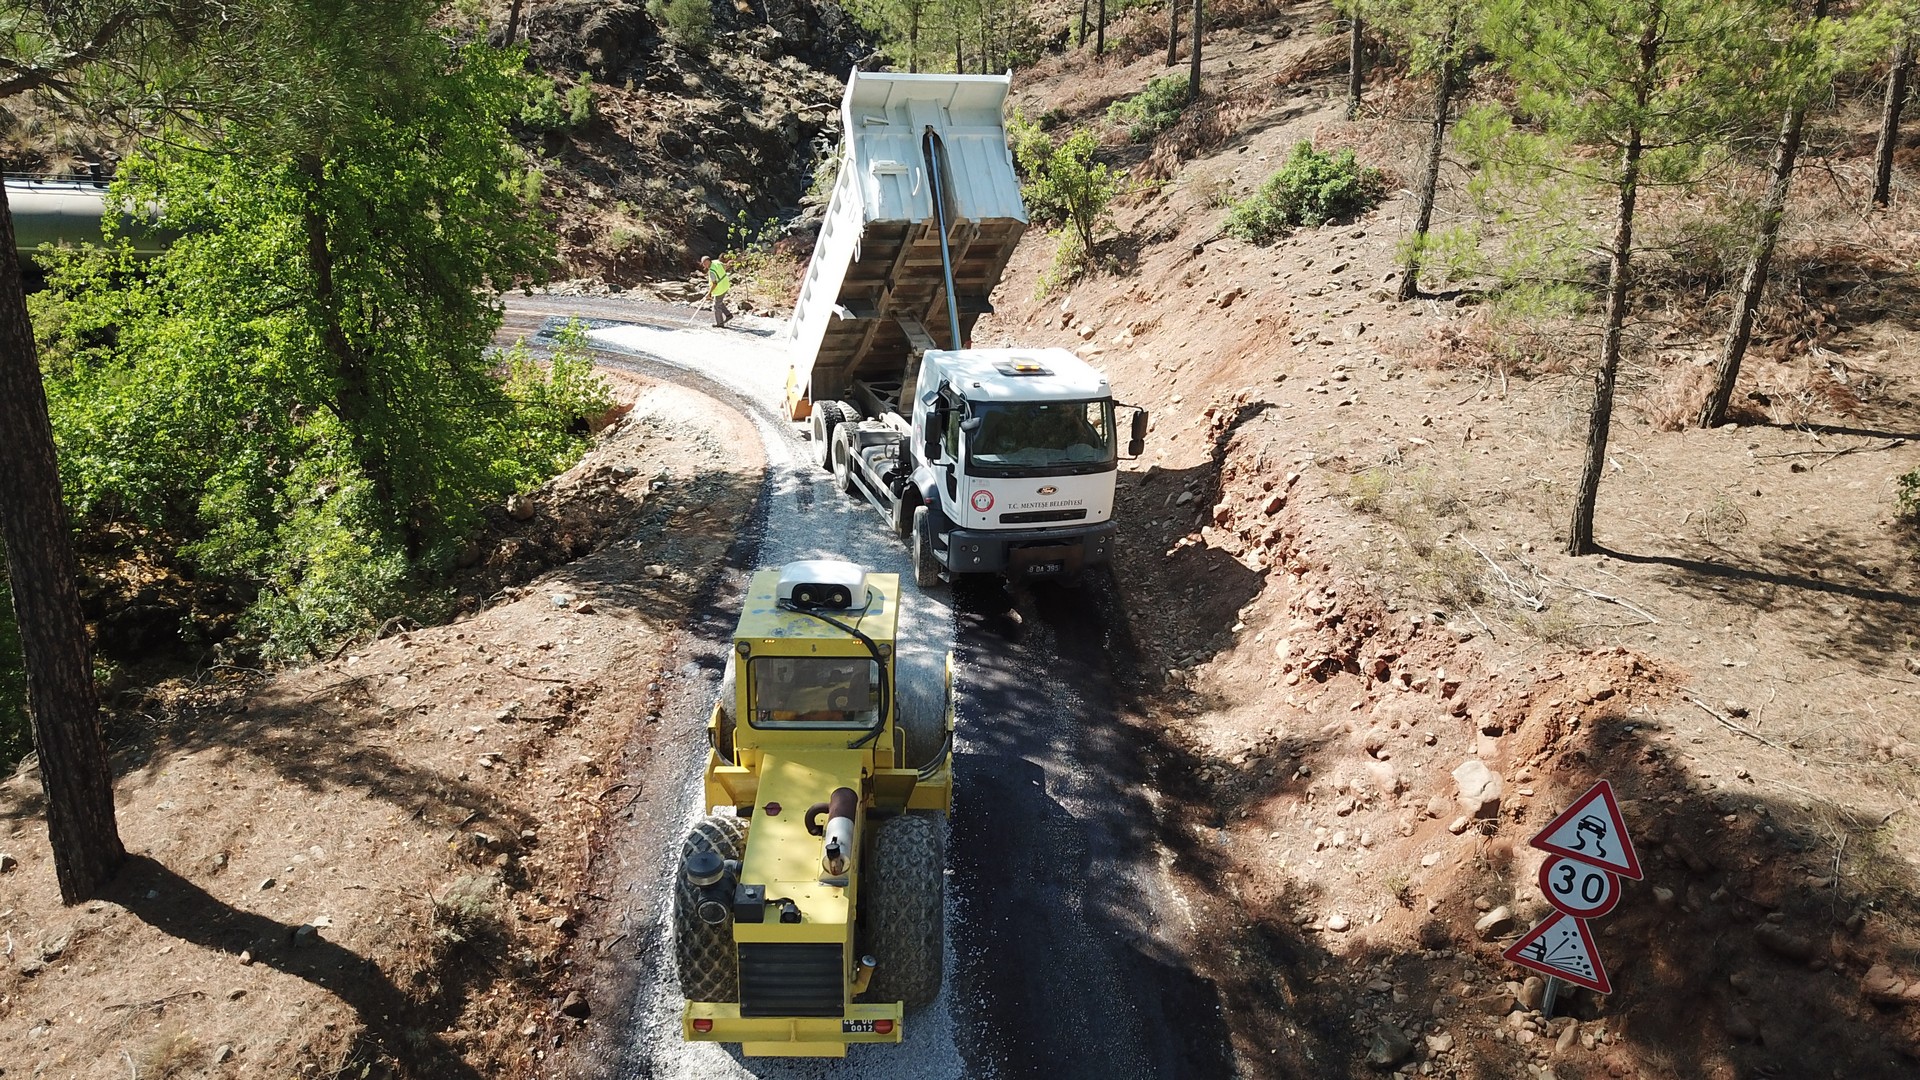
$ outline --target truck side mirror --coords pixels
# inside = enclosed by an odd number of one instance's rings
[[[927,412],[924,436],[923,456],[931,462],[939,459],[947,425],[950,421],[951,409],[943,405],[931,404]]]
[[[1128,445],[1128,456],[1136,458],[1142,455],[1144,448],[1144,442],[1148,427],[1149,417],[1147,412],[1142,409],[1135,409],[1130,426],[1130,439]]]

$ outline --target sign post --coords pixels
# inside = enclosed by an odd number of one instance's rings
[[[1586,921],[1609,913],[1620,901],[1619,875],[1641,880],[1643,872],[1609,781],[1603,778],[1534,836],[1529,845],[1554,855],[1541,866],[1538,880],[1542,893],[1557,913],[1536,926],[1502,954],[1504,958],[1548,976],[1541,1005],[1543,1014],[1551,1017],[1562,983],[1573,983],[1606,995],[1612,989]]]

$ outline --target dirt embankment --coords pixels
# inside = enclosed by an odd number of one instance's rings
[[[228,667],[160,688],[142,705],[149,725],[115,753],[120,829],[134,860],[108,895],[70,910],[58,905],[34,772],[25,769],[0,788],[0,927],[6,943],[0,974],[0,1067],[9,1076],[533,1076],[610,1002],[573,960],[606,944],[579,940],[606,901],[590,894],[588,873],[606,824],[653,795],[638,785],[688,612],[758,492],[758,468],[739,448],[757,445],[751,429],[709,400],[682,390],[628,381],[618,390],[635,408],[579,466],[529,498],[524,522],[504,513],[468,575],[474,610],[442,626],[402,628],[323,663],[270,678]]]
[[[1267,249],[1221,238],[1224,203],[1248,194],[1300,139],[1346,147],[1404,179],[1418,167],[1418,88],[1389,84],[1356,123],[1344,120],[1335,51],[1311,32],[1318,7],[1210,39],[1206,71],[1216,97],[1157,144],[1113,151],[1153,184],[1120,204],[1114,269],[1037,296],[1052,245],[1036,232],[1019,252],[978,344],[1067,345],[1107,367],[1122,396],[1156,412],[1145,469],[1122,475],[1121,515],[1134,526],[1117,568],[1138,638],[1157,661],[1136,689],[1139,717],[1187,747],[1195,837],[1182,865],[1214,935],[1200,963],[1221,985],[1248,1076],[1342,1075],[1747,1077],[1911,1075],[1920,1054],[1920,826],[1909,813],[1920,787],[1920,678],[1910,628],[1920,616],[1920,560],[1891,522],[1892,478],[1920,464],[1920,388],[1900,325],[1914,281],[1893,284],[1873,254],[1833,261],[1861,227],[1898,247],[1913,208],[1861,221],[1825,200],[1859,197],[1864,163],[1839,150],[1820,163],[1840,184],[1795,210],[1738,427],[1672,431],[1668,419],[1710,352],[1725,297],[1650,255],[1650,304],[1621,406],[1599,514],[1607,556],[1573,560],[1557,553],[1585,431],[1584,353],[1575,334],[1516,336],[1480,312],[1470,280],[1440,298],[1391,301],[1409,206],[1404,191],[1360,221],[1304,231]],[[1540,984],[1498,954],[1546,912],[1531,835],[1600,776],[1613,779],[1647,873],[1594,928],[1614,994],[1575,993],[1552,1020],[1538,1012]],[[1130,63],[1051,62],[1017,85],[1017,103],[1098,127],[1105,105],[1162,72],[1151,58]],[[1648,216],[1655,242],[1679,226],[1689,208],[1672,200]],[[1443,215],[1472,213],[1454,170],[1443,177]]]

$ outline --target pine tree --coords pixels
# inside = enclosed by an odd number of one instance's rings
[[[1601,148],[1601,155],[1565,155],[1549,166],[1554,172],[1580,171],[1611,194],[1613,208],[1600,337],[1584,463],[1569,524],[1566,547],[1575,556],[1595,552],[1594,518],[1607,452],[1624,332],[1631,308],[1635,213],[1640,187],[1648,175],[1669,183],[1692,176],[1704,151],[1755,114],[1751,73],[1764,69],[1770,50],[1763,31],[1775,23],[1768,0],[1491,0],[1486,9],[1485,37],[1495,57],[1514,84],[1517,108],[1539,125],[1539,137],[1509,129],[1509,141],[1550,140]]]

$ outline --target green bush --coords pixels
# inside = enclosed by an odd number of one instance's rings
[[[528,98],[518,117],[519,123],[527,129],[540,132],[561,131],[583,124],[592,117],[593,109],[592,81],[590,73],[582,72],[579,81],[562,95],[553,79],[545,76],[528,77]]]
[[[1920,526],[1920,468],[1898,478],[1896,482],[1898,487],[1897,503],[1899,515],[1909,524]]]
[[[1309,141],[1296,144],[1283,168],[1246,199],[1232,205],[1225,226],[1228,235],[1259,244],[1275,239],[1300,226],[1314,226],[1355,217],[1376,205],[1385,195],[1385,178],[1379,170],[1358,165],[1350,148],[1330,154],[1315,150]]]
[[[1144,141],[1172,126],[1190,101],[1190,81],[1186,75],[1170,75],[1152,79],[1141,93],[1112,103],[1106,112],[1109,120],[1127,125],[1129,140],[1136,142]]]
[[[675,43],[687,48],[701,49],[712,43],[713,19],[709,0],[648,0],[647,11],[656,24],[662,27],[667,37]]]
[[[1099,140],[1089,131],[1078,131],[1059,144],[1029,121],[1016,116],[1010,131],[1017,166],[1023,178],[1022,191],[1034,219],[1073,230],[1083,252],[1091,253],[1095,246],[1095,235],[1108,217],[1111,202],[1121,189],[1120,173],[1095,160]]]

